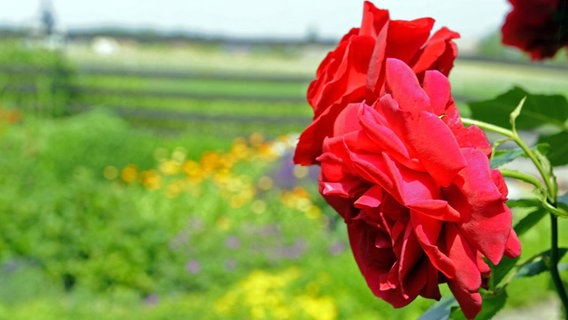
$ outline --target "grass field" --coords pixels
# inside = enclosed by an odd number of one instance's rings
[[[409,307],[397,310],[372,296],[350,254],[343,223],[318,194],[312,178],[318,173],[291,166],[290,158],[296,135],[306,124],[286,121],[286,117],[310,120],[311,110],[305,102],[270,103],[260,100],[195,99],[137,96],[92,95],[76,101],[98,107],[94,110],[59,118],[40,117],[25,112],[9,117],[0,111],[0,292],[0,318],[23,319],[416,319],[432,302],[419,299]],[[113,55],[98,55],[87,45],[70,45],[66,54],[74,66],[190,72],[296,76],[310,78],[326,50],[321,48],[278,50],[272,48],[250,49],[216,46],[144,46],[124,43]],[[562,71],[464,61],[457,61],[451,77],[455,96],[487,98],[518,83],[530,91],[568,93],[568,80]],[[178,80],[109,76],[77,75],[77,85],[100,88],[263,96],[303,97],[307,83],[186,79]],[[551,298],[550,282],[546,275],[512,283],[507,308],[525,307]],[[134,109],[189,113],[202,116],[201,120],[119,117],[109,111],[112,106],[125,106]],[[547,219],[522,237],[524,258],[547,248]],[[163,135],[156,127],[176,127],[175,134]],[[561,246],[568,246],[568,233],[561,234]],[[218,119],[229,116],[242,117],[241,121]],[[515,212],[516,222],[526,213]],[[262,122],[263,117],[279,120]],[[568,228],[563,220],[561,230]]]

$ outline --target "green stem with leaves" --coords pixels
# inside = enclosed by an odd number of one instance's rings
[[[550,270],[552,279],[555,284],[560,299],[564,307],[565,315],[568,314],[568,297],[558,270],[559,253],[558,246],[558,217],[553,214],[550,214],[551,224],[551,241]]]
[[[551,246],[549,266],[551,277],[555,285],[558,296],[564,306],[565,314],[568,314],[568,296],[558,270],[559,257],[558,238],[558,216],[562,216],[566,217],[566,213],[558,209],[557,204],[558,187],[554,176],[550,169],[547,169],[547,164],[543,163],[543,159],[523,141],[516,130],[514,121],[516,116],[512,114],[511,122],[513,129],[509,130],[495,125],[471,119],[462,118],[462,122],[465,124],[475,125],[481,129],[501,134],[517,144],[536,167],[539,173],[542,178],[542,182],[534,177],[520,172],[509,170],[502,170],[504,176],[517,179],[532,184],[543,196],[542,203],[544,208],[549,211],[551,222]],[[520,111],[522,103],[517,109]]]

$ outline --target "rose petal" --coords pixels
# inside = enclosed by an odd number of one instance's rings
[[[338,136],[355,131],[359,130],[361,129],[361,125],[359,120],[360,110],[366,106],[362,103],[348,104],[338,115],[334,125],[333,135]]]
[[[429,107],[430,101],[428,97],[421,88],[417,78],[408,65],[399,59],[389,58],[386,61],[386,83],[393,97],[398,103],[401,109],[413,112],[419,112]]]
[[[410,21],[394,20],[390,22],[387,42],[389,45],[386,53],[388,57],[399,59],[408,64],[412,64],[416,54],[418,52],[428,39],[435,22],[433,18],[422,18]]]
[[[456,267],[453,261],[443,252],[439,246],[439,241],[443,241],[443,239],[439,239],[442,228],[442,222],[430,218],[423,215],[412,215],[411,220],[417,239],[424,251],[428,256],[431,263],[448,278],[453,278],[456,273]]]
[[[391,177],[386,174],[387,171],[385,161],[382,155],[361,155],[354,153],[349,153],[349,158],[350,164],[356,173],[365,180],[378,185],[387,190],[393,190],[393,182]]]
[[[415,73],[418,74],[427,70],[432,69],[438,70],[447,76],[453,66],[453,62],[457,55],[457,47],[452,40],[460,37],[459,34],[445,27],[443,27],[435,33],[423,48],[423,50],[420,54],[418,59],[414,64],[412,68]]]
[[[406,224],[406,230],[404,236],[404,240],[401,249],[398,261],[400,262],[398,279],[400,279],[401,292],[405,299],[414,299],[423,289],[426,283],[427,270],[428,266],[424,266],[421,261],[424,256],[424,252],[421,248],[417,240],[411,224]]]
[[[521,252],[521,244],[519,239],[514,229],[511,229],[511,231],[507,240],[507,241],[504,254],[508,257],[513,258],[520,256]]]
[[[478,291],[481,285],[481,276],[480,271],[477,265],[476,255],[471,249],[465,236],[463,236],[453,224],[445,224],[446,243],[449,257],[456,266],[456,270],[455,277],[448,280],[448,285],[454,296],[458,302],[465,316],[469,319],[473,319],[481,310],[481,296]]]
[[[361,35],[367,35],[377,37],[377,34],[381,31],[383,26],[388,22],[389,18],[389,11],[376,8],[370,1],[364,1],[363,17],[360,32]]]
[[[493,182],[488,160],[483,153],[474,149],[462,149],[467,165],[460,173],[462,183],[457,186],[459,190],[448,193],[448,198],[453,200],[452,206],[458,209],[462,215],[462,222],[458,227],[466,238],[494,264],[498,264],[502,257],[511,231],[512,217],[510,210],[504,203],[500,192]]]
[[[425,169],[440,186],[448,186],[455,178],[460,170],[465,166],[465,161],[462,155],[457,141],[451,131],[442,120],[432,113],[422,112],[415,114],[398,110],[390,110],[386,108],[383,111],[392,122],[392,126],[398,128],[405,139],[405,143],[412,152],[410,156],[418,158],[420,162]]]
[[[432,199],[419,201],[417,200],[407,205],[409,208],[413,209],[413,212],[423,214],[431,218],[438,220],[444,221],[455,222],[460,221],[461,217],[460,213],[449,205],[447,201],[443,200]]]
[[[379,207],[382,202],[383,193],[383,189],[378,186],[374,186],[369,189],[361,196],[355,201],[354,206],[358,208],[375,208]]]
[[[423,89],[430,99],[430,111],[439,116],[444,115],[447,106],[451,98],[451,94],[450,83],[447,77],[438,71],[430,70],[425,73],[423,84]]]

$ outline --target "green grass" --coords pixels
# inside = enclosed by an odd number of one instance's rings
[[[122,106],[126,108],[132,108],[149,109],[159,111],[184,111],[206,115],[229,115],[252,116],[268,116],[276,118],[283,117],[299,117],[311,118],[312,110],[306,103],[280,102],[241,101],[198,99],[193,99],[162,97],[108,96],[94,95],[89,97],[82,97],[76,100],[76,103],[81,105],[108,106]]]
[[[187,70],[193,72],[208,72],[213,71],[250,73],[271,75],[275,74],[298,75],[311,75],[315,71],[314,67],[325,55],[325,49],[313,48],[307,51],[291,49],[283,55],[282,50],[267,50],[260,48],[232,48],[228,46],[214,46],[195,44],[153,45],[147,45],[132,43],[122,43],[113,54],[105,55],[97,54],[92,46],[83,44],[69,44],[66,51],[71,61],[77,65],[123,68],[139,68],[159,70],[171,70],[180,71]]]
[[[307,88],[307,83],[297,82],[276,82],[257,80],[248,80],[244,81],[225,79],[167,79],[125,76],[94,75],[80,74],[75,81],[78,86],[90,88],[90,87],[111,89],[115,90],[160,91],[171,93],[188,93],[211,94],[229,95],[256,96],[262,97],[271,96],[294,97],[303,97]]]

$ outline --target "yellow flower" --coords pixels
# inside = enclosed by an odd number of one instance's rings
[[[173,198],[177,196],[185,190],[185,182],[182,180],[176,180],[169,184],[166,189],[166,194],[169,198]]]
[[[175,175],[180,172],[180,164],[176,161],[171,160],[168,160],[160,162],[159,167],[159,171],[163,173],[165,175],[170,176]]]
[[[140,179],[141,183],[146,189],[151,190],[155,190],[160,188],[161,184],[161,178],[157,171],[153,169],[143,171],[140,176]]]
[[[251,151],[248,147],[246,143],[247,142],[242,139],[235,139],[231,148],[229,152],[227,153],[229,154],[235,158],[235,159],[240,160],[248,159],[251,155]]]
[[[311,282],[305,291],[294,296],[292,288],[294,282],[299,278],[300,273],[297,268],[290,268],[284,271],[273,274],[264,271],[256,270],[243,279],[216,301],[214,309],[219,315],[230,317],[230,315],[262,320],[294,319],[335,320],[337,316],[337,310],[333,298],[319,295],[319,290],[314,290],[309,288],[317,288],[317,284]]]
[[[326,320],[332,320],[337,319],[337,308],[334,301],[331,297],[326,296],[322,297],[316,297],[309,295],[303,295],[296,298],[298,305],[304,312],[307,317],[311,319]]]
[[[224,216],[219,217],[216,222],[216,225],[219,230],[224,231],[229,230],[231,226],[231,221],[227,216],[223,215]]]
[[[138,168],[135,164],[130,164],[123,168],[120,174],[121,179],[125,182],[128,183],[132,183],[137,180],[138,174]]]
[[[211,173],[215,171],[220,165],[221,163],[219,154],[215,152],[205,152],[202,156],[200,161],[200,165],[204,173]]]

